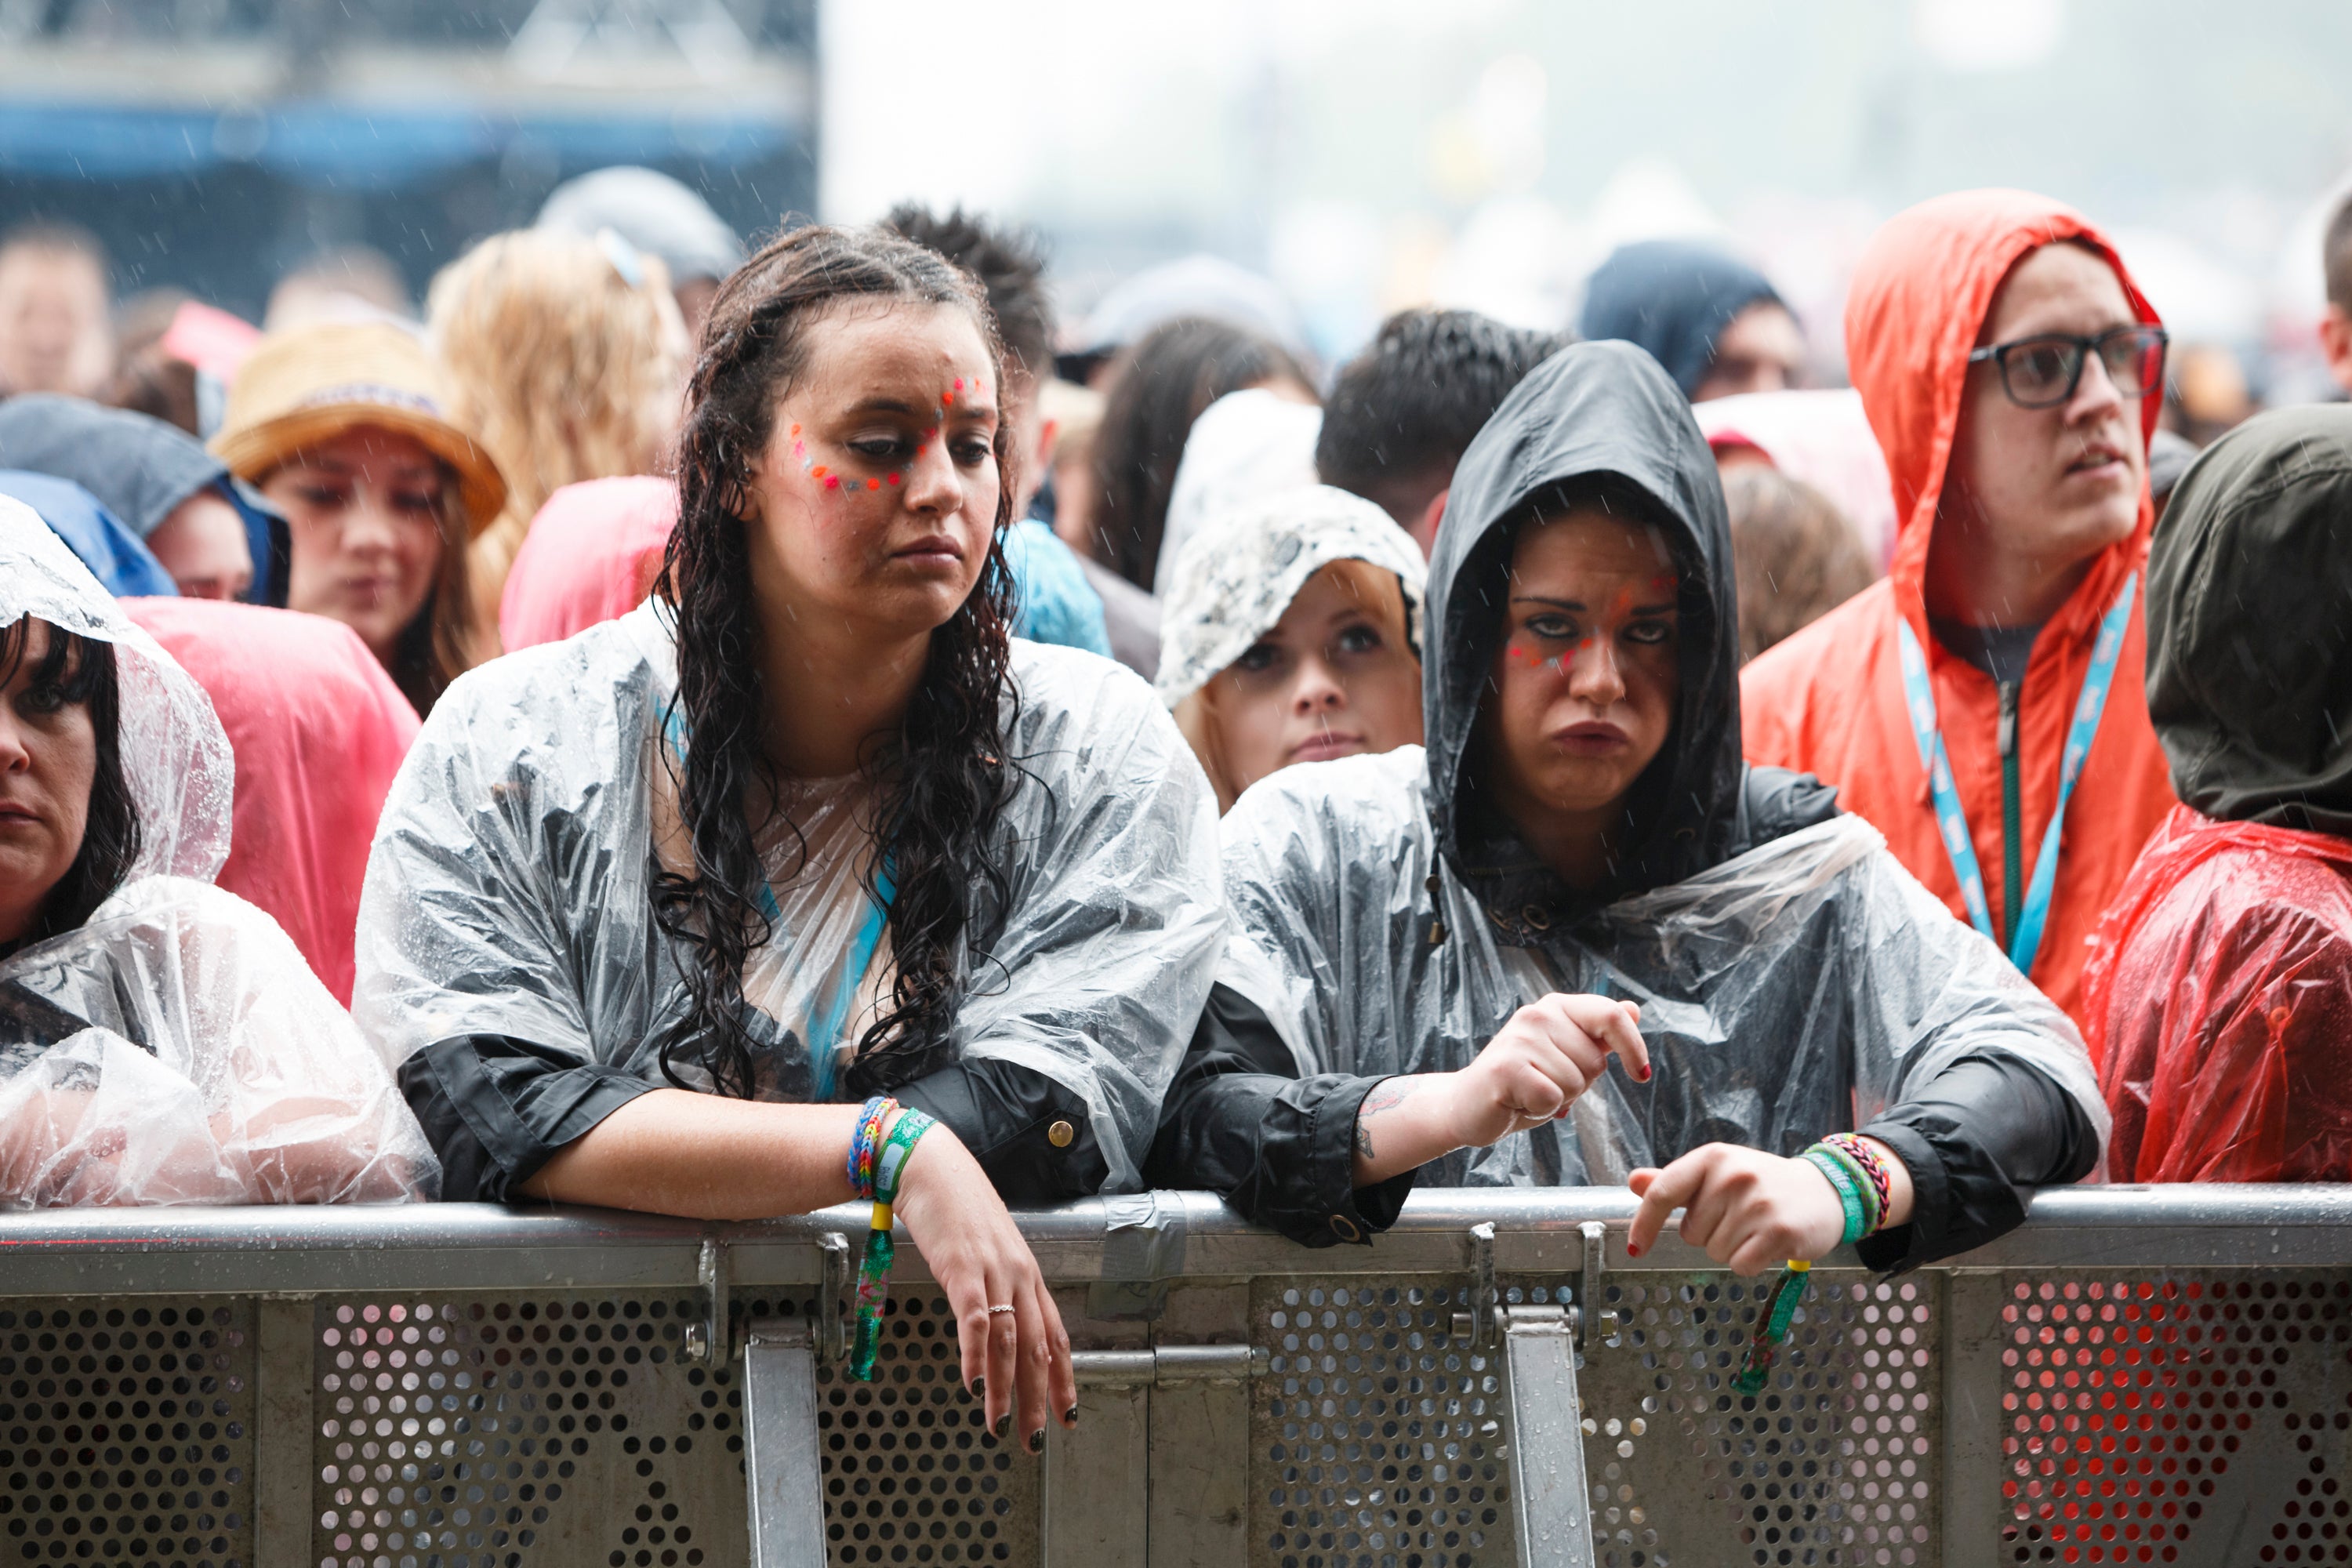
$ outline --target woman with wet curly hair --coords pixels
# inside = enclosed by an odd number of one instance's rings
[[[1075,1400],[1059,1316],[1003,1204],[1131,1188],[1223,938],[1212,794],[1179,733],[1141,681],[1105,659],[1010,638],[998,344],[978,286],[940,257],[881,231],[806,227],[772,242],[724,285],[705,327],[679,445],[680,517],[654,597],[628,616],[477,670],[437,706],[386,806],[362,906],[355,1013],[392,1060],[445,1162],[449,1197],[541,1197],[717,1219],[801,1213],[863,1192],[854,1169],[917,1111],[938,1123],[903,1159],[896,1208],[958,1313],[966,1380],[984,1378],[992,1425],[1017,1401],[1032,1447]]]

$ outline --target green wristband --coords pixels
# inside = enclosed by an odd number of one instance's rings
[[[1806,1150],[1801,1157],[1823,1174],[1839,1196],[1844,1214],[1844,1233],[1841,1239],[1843,1244],[1853,1244],[1865,1235],[1865,1213],[1862,1200],[1853,1184],[1853,1179],[1833,1158],[1817,1148]]]
[[[1883,1214],[1876,1186],[1859,1160],[1840,1144],[1824,1140],[1813,1147],[1833,1159],[1847,1173],[1863,1206],[1863,1236],[1874,1235],[1882,1228]]]
[[[907,1161],[918,1141],[937,1124],[934,1119],[918,1110],[902,1109],[876,1160],[874,1194],[877,1203],[895,1205],[896,1194]]]

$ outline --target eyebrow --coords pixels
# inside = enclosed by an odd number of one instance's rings
[[[1544,605],[1579,613],[1589,613],[1589,606],[1582,601],[1558,598],[1547,595],[1523,594],[1511,595],[1510,603]],[[1664,614],[1679,608],[1676,601],[1669,600],[1655,604],[1632,605],[1631,614],[1638,616],[1652,616]]]
[[[887,413],[904,416],[928,417],[937,412],[937,405],[919,408],[903,399],[885,395],[866,398],[853,405],[849,412],[853,415],[870,413]],[[950,407],[948,417],[953,418],[957,414],[997,416],[998,411],[994,404],[961,400]]]

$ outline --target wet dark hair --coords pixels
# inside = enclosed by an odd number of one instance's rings
[[[692,878],[661,871],[653,894],[657,926],[689,949],[689,1015],[660,1047],[664,1075],[681,1087],[680,1051],[699,1058],[721,1093],[750,1099],[759,1089],[758,1048],[743,1022],[742,971],[749,953],[770,938],[769,923],[751,899],[765,877],[744,812],[746,799],[773,798],[781,783],[761,745],[761,622],[751,593],[743,507],[752,475],[769,443],[780,395],[807,365],[811,329],[835,308],[859,301],[949,306],[969,313],[992,356],[1002,357],[992,322],[976,284],[934,252],[882,230],[807,226],[773,239],[721,285],[706,321],[677,450],[681,507],[656,591],[677,611],[679,704],[690,741],[679,775],[679,811],[696,861]],[[900,731],[864,761],[877,786],[877,865],[887,863],[896,888],[887,910],[894,973],[881,1017],[864,1033],[845,1085],[857,1099],[906,1083],[945,1064],[961,948],[985,953],[1006,900],[1006,879],[983,849],[1011,789],[1003,731],[1013,586],[1001,550],[1011,499],[1001,481],[994,532],[978,585],[951,618],[932,632],[929,658]],[[1001,479],[1006,433],[997,437]]]
[[[1029,377],[1033,385],[1054,374],[1056,318],[1045,279],[1045,259],[1035,238],[1021,231],[997,226],[958,206],[941,216],[920,204],[908,203],[892,208],[883,220],[884,226],[942,256],[972,275],[981,283],[1003,341],[1007,370]]]
[[[1192,318],[1168,322],[1145,336],[1131,351],[1108,396],[1096,440],[1093,458],[1098,495],[1094,520],[1096,558],[1147,592],[1152,589],[1174,478],[1192,426],[1211,404],[1232,393],[1286,377],[1311,388],[1310,377],[1293,356],[1272,340],[1211,320]]]
[[[49,890],[27,942],[39,941],[77,929],[122,884],[138,857],[142,842],[142,827],[120,754],[120,685],[113,645],[51,626],[47,648],[27,672],[29,688],[51,692],[60,703],[87,707],[95,734],[96,760],[81,847],[61,879]],[[0,629],[0,687],[16,679],[29,654],[32,617],[26,616]]]
[[[1420,309],[1398,312],[1383,322],[1374,341],[1341,369],[1328,396],[1314,458],[1321,481],[1384,506],[1402,525],[1411,525],[1434,492],[1443,489],[1472,440],[1527,374],[1572,339],[1572,334],[1514,328],[1474,311]]]

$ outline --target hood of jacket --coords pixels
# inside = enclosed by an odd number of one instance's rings
[[[1727,517],[1713,455],[1679,389],[1650,354],[1627,342],[1592,342],[1566,348],[1545,362],[1515,389],[1469,447],[1457,469],[1430,563],[1425,616],[1424,715],[1432,807],[1441,850],[1455,872],[1509,909],[1535,906],[1573,914],[1633,892],[1683,879],[1724,859],[1734,850],[1743,773],[1738,708],[1738,623]],[[1632,832],[1613,883],[1579,897],[1538,864],[1496,814],[1477,804],[1474,732],[1500,634],[1513,531],[1530,506],[1562,485],[1607,476],[1636,492],[1648,521],[1665,531],[1681,569],[1679,679],[1674,724],[1664,747],[1631,790]]]
[[[1969,355],[2001,284],[2020,259],[2046,244],[2074,239],[2091,247],[2111,266],[2137,320],[2154,325],[2159,320],[2111,245],[2084,216],[2060,203],[2023,191],[1995,189],[1955,193],[1912,206],[1883,226],[1866,247],[1852,280],[1844,321],[1851,376],[1888,464],[1898,531],[1889,574],[1898,608],[1925,645],[1929,639],[1924,601],[1925,566],[1966,389]],[[2144,492],[2134,534],[2107,548],[2053,624],[2095,621],[2145,552],[2154,510]],[[2142,402],[2143,443],[2154,434],[2161,400],[2150,396]]]
[[[1588,340],[1624,340],[1644,348],[1666,369],[1686,399],[1697,390],[1714,362],[1717,339],[1733,319],[1753,303],[1782,301],[1763,273],[1712,246],[1659,239],[1623,246],[1611,255],[1590,279],[1579,324],[1580,335]]]
[[[104,407],[85,399],[37,393],[0,402],[0,466],[46,473],[80,484],[143,541],[183,502],[229,478],[229,469],[192,437],[167,423],[135,412]]]
[[[2277,410],[2246,422],[2210,447],[2180,482],[2150,551],[2147,610],[2148,709],[2180,800],[2209,816],[2352,837],[2352,618],[2346,612],[2352,572],[2352,406],[2327,405]]]
[[[244,523],[254,569],[249,601],[283,605],[289,552],[287,521],[258,490],[238,479],[195,438],[163,420],[70,396],[35,393],[0,401],[0,467],[47,475],[80,486],[138,539],[145,542],[179,505],[210,488],[234,507]]]

